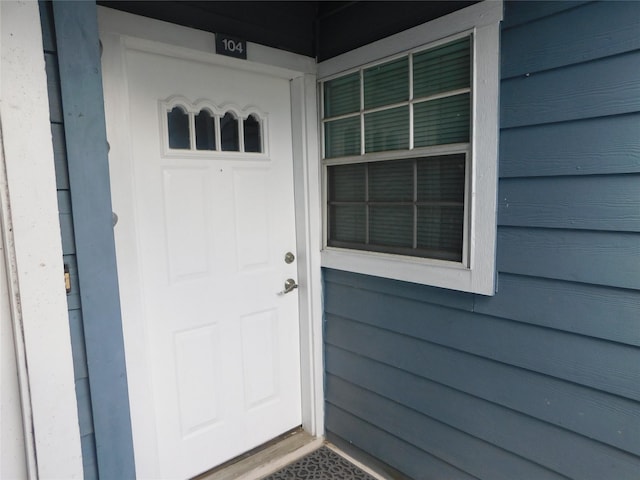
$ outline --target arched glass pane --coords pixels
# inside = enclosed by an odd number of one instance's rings
[[[172,149],[190,149],[189,118],[188,113],[181,107],[177,106],[167,113],[168,134],[169,146]]]
[[[221,146],[223,151],[239,151],[239,137],[238,120],[231,112],[227,112],[220,120],[221,136]]]
[[[262,152],[260,121],[252,115],[243,121],[244,131],[244,144],[245,152]]]
[[[196,150],[216,150],[215,125],[214,118],[207,110],[201,110],[195,118],[196,144]]]

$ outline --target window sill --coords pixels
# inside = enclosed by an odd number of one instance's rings
[[[460,263],[388,254],[384,254],[327,247],[322,252],[321,260],[323,267],[374,276],[427,285],[461,291],[486,295],[491,295],[495,294],[494,277],[494,269],[492,261],[485,265],[477,265],[470,268],[464,266]]]

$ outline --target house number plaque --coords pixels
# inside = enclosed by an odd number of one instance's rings
[[[215,34],[216,49],[216,53],[222,55],[243,59],[247,59],[247,53],[246,40],[242,40],[237,38],[221,34]]]

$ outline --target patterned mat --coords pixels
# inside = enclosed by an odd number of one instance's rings
[[[328,448],[323,446],[295,462],[285,467],[279,471],[263,479],[264,480],[354,480],[375,480],[374,478]]]

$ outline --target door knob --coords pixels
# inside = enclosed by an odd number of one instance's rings
[[[299,287],[298,286],[298,285],[294,279],[290,278],[285,281],[284,286],[284,290],[283,290],[277,294],[282,295],[284,295],[291,292]]]

